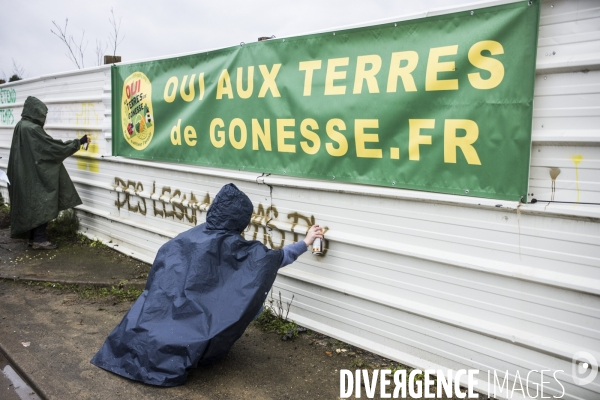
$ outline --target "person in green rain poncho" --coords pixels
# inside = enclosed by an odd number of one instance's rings
[[[11,237],[25,237],[29,232],[29,244],[35,249],[55,249],[57,245],[49,241],[46,231],[48,222],[57,217],[60,211],[83,204],[62,162],[80,149],[81,145],[91,142],[87,136],[65,142],[53,138],[46,133],[43,128],[48,110],[47,106],[37,98],[29,96],[25,101],[21,119],[15,127],[12,140],[7,173],[10,183],[8,187],[10,202]]]

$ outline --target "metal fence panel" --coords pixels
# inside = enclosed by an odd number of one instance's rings
[[[160,245],[177,234],[204,221],[208,206],[222,185],[231,181],[248,194],[256,208],[245,238],[260,240],[273,247],[299,240],[313,221],[327,227],[327,253],[323,258],[306,253],[297,262],[281,270],[273,290],[289,302],[294,295],[290,316],[300,324],[414,367],[509,371],[511,381],[518,371],[523,378],[531,370],[564,370],[557,374],[570,399],[591,399],[600,396],[600,377],[585,387],[576,386],[571,375],[571,356],[583,349],[600,360],[600,198],[600,4],[590,1],[545,1],[542,7],[533,121],[533,138],[528,200],[538,199],[536,204],[468,198],[439,194],[255,174],[245,172],[116,158],[110,155],[110,71],[104,67],[28,80],[0,86],[0,168],[6,169],[12,133],[27,95],[35,95],[49,105],[48,133],[62,140],[91,133],[95,145],[64,162],[85,204],[78,209],[83,233],[99,238],[120,251],[151,263]],[[552,383],[545,394],[559,396],[561,388]],[[480,378],[479,390],[487,391],[487,383]],[[7,187],[0,185],[0,191],[6,199]]]

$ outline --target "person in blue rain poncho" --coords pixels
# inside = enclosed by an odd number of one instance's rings
[[[323,238],[322,229],[316,224],[309,229],[305,239],[277,250],[271,250],[258,241],[247,241],[241,234],[250,222],[253,206],[249,198],[233,184],[228,184],[221,189],[209,209],[205,223],[182,233],[162,246],[159,250],[150,272],[145,289],[118,326],[110,334],[101,348],[91,361],[94,365],[127,378],[158,386],[175,386],[184,384],[190,370],[200,365],[207,365],[222,359],[262,308],[265,299],[274,282],[278,269],[295,261],[317,237]]]

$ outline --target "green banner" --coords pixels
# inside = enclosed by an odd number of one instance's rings
[[[113,155],[257,172],[509,200],[526,199],[530,156],[533,94],[540,2],[536,0],[368,27],[251,43],[209,52],[142,63],[122,65],[112,67]]]

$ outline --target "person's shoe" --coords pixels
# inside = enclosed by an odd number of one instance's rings
[[[51,241],[46,241],[44,242],[39,243],[35,242],[33,243],[32,248],[36,250],[52,250],[57,248],[58,247],[57,244],[53,243],[49,242]]]

